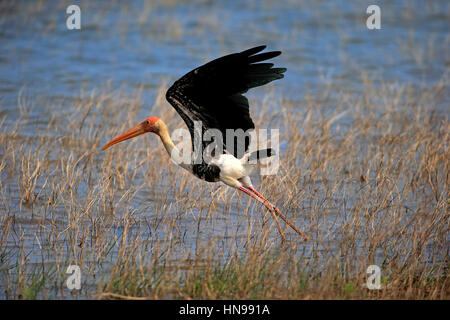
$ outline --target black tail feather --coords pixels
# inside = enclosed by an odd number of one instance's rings
[[[269,148],[267,149],[266,149],[255,151],[250,154],[248,158],[248,161],[250,161],[262,159],[270,157],[275,155],[276,154],[274,150],[270,148]]]

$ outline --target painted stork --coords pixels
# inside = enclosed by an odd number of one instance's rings
[[[212,128],[220,130],[223,137],[222,146],[224,151],[207,162],[202,159],[195,161],[193,155],[191,163],[177,163],[200,179],[210,182],[221,182],[239,190],[263,204],[272,214],[283,241],[285,237],[277,219],[277,215],[306,241],[307,237],[300,232],[295,225],[291,222],[270,202],[254,188],[249,175],[254,167],[248,163],[249,158],[258,159],[271,156],[275,152],[271,149],[261,150],[254,152],[248,152],[249,139],[241,139],[231,148],[227,149],[226,130],[230,129],[247,131],[255,128],[249,113],[249,104],[247,99],[243,94],[252,88],[264,85],[274,80],[283,78],[284,68],[273,68],[273,63],[260,63],[280,55],[280,51],[260,53],[267,46],[259,46],[241,52],[227,55],[214,60],[189,72],[174,83],[168,90],[166,94],[166,99],[175,109],[187,125],[191,136],[193,154],[203,154],[197,152],[199,147],[203,149],[207,146],[205,142],[197,143],[198,133],[194,132],[194,122],[200,122],[203,130],[207,130]],[[168,154],[172,156],[174,151],[178,151],[169,135],[167,127],[163,121],[157,117],[149,117],[126,132],[107,143],[101,150],[104,150],[122,141],[150,132],[157,134],[160,138]]]

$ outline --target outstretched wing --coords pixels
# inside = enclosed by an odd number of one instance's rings
[[[166,98],[184,120],[190,132],[194,150],[198,146],[205,147],[205,143],[201,144],[195,144],[194,121],[201,121],[203,131],[210,129],[218,129],[222,134],[223,140],[221,142],[226,150],[238,158],[242,157],[250,142],[249,137],[243,141],[239,139],[234,141],[234,146],[226,148],[226,129],[240,129],[246,131],[255,127],[249,113],[249,104],[247,98],[243,95],[248,89],[266,84],[274,80],[283,78],[283,73],[287,70],[283,68],[273,68],[273,63],[259,63],[282,54],[278,51],[259,53],[267,47],[260,46],[237,53],[227,55],[212,61],[191,71],[175,82],[166,93]],[[230,140],[227,145],[230,146]]]

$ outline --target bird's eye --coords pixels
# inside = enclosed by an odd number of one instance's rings
[[[146,124],[149,125],[150,125],[150,123],[147,119]]]

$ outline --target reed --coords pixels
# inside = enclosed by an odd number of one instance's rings
[[[361,73],[364,94],[358,97],[343,92],[329,105],[331,90],[323,90],[320,96],[307,95],[303,101],[293,101],[286,97],[252,100],[257,127],[280,128],[280,141],[287,143],[280,156],[281,166],[277,175],[255,179],[260,191],[275,203],[311,239],[305,243],[284,226],[288,242],[282,243],[270,214],[267,210],[233,190],[200,181],[170,162],[158,140],[149,135],[101,152],[100,148],[105,142],[139,121],[137,114],[148,107],[141,104],[141,89],[126,93],[104,87],[67,101],[30,101],[22,90],[18,100],[20,116],[15,119],[2,119],[0,127],[0,284],[3,298],[16,299],[85,297],[104,298],[271,299],[422,299],[448,299],[450,286],[448,274],[449,197],[449,117],[437,108],[446,98],[447,77],[436,84],[420,89],[402,85],[376,87]],[[164,100],[166,84],[162,85],[148,115],[160,115],[172,130],[183,126],[183,122]],[[73,263],[81,267],[82,289],[71,291],[66,288],[66,268]],[[381,266],[382,290],[368,290],[365,286],[368,265]],[[46,105],[48,110],[38,124],[33,111],[34,104]],[[55,116],[50,110],[61,109],[60,102],[68,105],[70,113]]]

